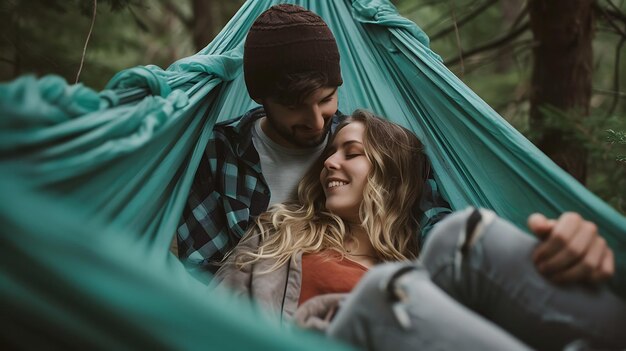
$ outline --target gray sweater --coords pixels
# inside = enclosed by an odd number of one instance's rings
[[[261,260],[240,270],[236,265],[234,261],[242,249],[248,251],[258,248],[260,241],[260,235],[253,235],[242,240],[238,245],[222,267],[217,272],[212,282],[219,288],[227,287],[237,296],[252,299],[264,309],[277,315],[281,322],[294,322],[304,328],[324,331],[328,326],[332,317],[347,294],[341,293],[319,295],[308,300],[298,307],[302,281],[302,254],[298,253],[277,270],[267,273],[261,273],[268,270],[277,260],[271,259]]]
[[[247,266],[240,270],[235,264],[234,259],[242,249],[248,251],[258,248],[260,241],[260,235],[252,235],[242,240],[237,246],[225,263],[217,272],[212,282],[219,286],[226,286],[232,289],[236,295],[247,297],[253,299],[266,310],[279,313],[281,321],[288,321],[292,319],[298,307],[302,277],[302,253],[298,254],[277,270],[267,273],[263,273],[276,262],[272,259],[266,259]]]

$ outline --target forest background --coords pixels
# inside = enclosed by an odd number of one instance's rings
[[[509,122],[567,171],[619,211],[626,214],[626,44],[626,0],[391,0],[401,14],[415,22],[430,36],[432,49],[442,56],[447,67],[451,70]],[[23,74],[58,74],[70,82],[78,81],[99,91],[115,73],[129,67],[152,64],[165,68],[178,59],[192,55],[207,45],[241,6],[242,0],[0,0],[0,81],[9,81]]]

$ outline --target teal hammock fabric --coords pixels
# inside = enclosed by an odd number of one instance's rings
[[[290,1],[248,0],[214,41],[197,54],[180,60],[165,70],[155,66],[134,67],[116,74],[101,93],[51,75],[38,79],[26,76],[0,86],[0,219],[2,230],[0,246],[0,305],[6,322],[0,332],[3,343],[28,348],[45,345],[92,346],[107,349],[130,348],[170,348],[289,349],[344,349],[342,345],[296,330],[282,328],[272,323],[252,304],[210,292],[187,273],[178,260],[169,253],[169,247],[204,148],[216,122],[238,116],[254,106],[246,92],[241,69],[244,38],[250,25],[261,12],[277,3],[296,3],[322,15],[337,38],[345,84],[339,90],[340,109],[348,113],[357,108],[367,108],[413,130],[426,143],[441,190],[455,210],[471,205],[490,208],[524,229],[527,216],[534,210],[554,217],[564,211],[576,211],[595,221],[615,253],[618,272],[612,286],[626,297],[626,218],[596,197],[554,164],[449,71],[429,48],[427,36],[412,22],[400,16],[387,0]]]

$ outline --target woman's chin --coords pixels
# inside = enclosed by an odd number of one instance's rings
[[[344,205],[340,206],[337,204],[327,203],[326,207],[328,211],[341,218],[345,222],[351,223],[355,223],[359,222],[359,214],[358,207],[350,206],[346,206]]]

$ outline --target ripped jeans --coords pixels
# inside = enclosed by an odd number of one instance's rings
[[[469,209],[449,216],[434,228],[418,262],[414,263],[391,263],[378,266],[368,272],[343,305],[327,330],[328,335],[367,350],[526,350],[532,348],[547,350],[575,349],[575,345],[589,343],[595,347],[626,348],[626,303],[604,286],[597,287],[573,286],[562,287],[550,283],[537,272],[530,256],[538,240],[524,233],[490,211]]]

